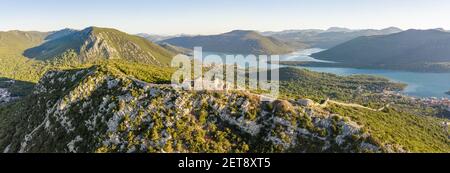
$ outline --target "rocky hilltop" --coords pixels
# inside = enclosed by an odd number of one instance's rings
[[[49,71],[36,86],[32,95],[7,117],[1,118],[12,125],[0,129],[0,147],[3,152],[381,152],[392,151],[371,141],[371,135],[362,126],[348,118],[328,112],[303,101],[295,101],[277,100],[273,102],[260,102],[259,95],[243,92],[200,92],[177,90],[168,85],[146,83],[106,67],[96,66],[88,69],[59,71]]]
[[[7,103],[11,101],[12,100],[11,93],[5,89],[4,88],[0,88],[0,104]]]

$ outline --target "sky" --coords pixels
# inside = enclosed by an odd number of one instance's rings
[[[82,29],[89,26],[109,27],[118,29],[132,34],[141,33],[170,35],[175,34],[216,34],[238,29],[265,31],[278,31],[292,29],[324,29],[336,26],[357,29],[364,29],[368,28],[379,29],[394,26],[404,29],[422,29],[441,28],[450,29],[450,0],[444,0],[38,0],[0,0],[0,31],[15,30],[24,30],[51,31],[65,28]]]

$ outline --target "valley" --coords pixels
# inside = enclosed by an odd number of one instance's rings
[[[448,121],[448,108],[436,105],[400,94],[408,86],[379,76],[359,75],[344,76],[293,67],[279,66],[267,71],[277,71],[280,75],[280,97],[269,102],[261,101],[262,93],[256,90],[216,91],[200,91],[171,88],[171,78],[177,69],[170,66],[172,57],[179,53],[188,54],[195,43],[184,44],[175,40],[208,40],[204,43],[208,51],[267,54],[283,54],[295,52],[295,45],[248,31],[237,31],[209,37],[177,38],[165,44],[161,41],[157,44],[112,28],[89,27],[81,30],[66,29],[52,32],[24,32],[20,31],[0,32],[0,151],[15,153],[68,153],[72,152],[125,153],[285,153],[323,152],[328,153],[426,152],[449,152],[448,132],[441,124]],[[214,37],[226,37],[226,42],[216,41]],[[220,68],[220,65],[206,68]]]
[[[113,63],[84,69],[47,72],[34,89],[33,94],[22,100],[0,109],[1,115],[2,121],[0,146],[9,152],[409,152],[448,151],[445,132],[438,126],[440,119],[398,112],[393,109],[385,109],[380,112],[352,106],[330,103],[324,107],[304,104],[294,99],[286,100],[282,99],[271,102],[260,102],[257,95],[244,92],[198,92],[175,90],[170,87],[137,81],[116,69]],[[390,135],[401,140],[385,140],[386,128],[365,123],[373,121],[384,124],[399,132]],[[407,131],[400,130],[406,126],[399,124],[420,121],[421,126],[409,123]],[[423,141],[433,141],[434,145],[426,145]],[[439,137],[426,135],[429,133],[439,134]],[[395,115],[398,119],[383,119]],[[156,79],[154,83],[165,83]],[[158,73],[158,69],[148,74]],[[410,136],[411,132],[419,136]],[[20,121],[25,118],[29,121]]]

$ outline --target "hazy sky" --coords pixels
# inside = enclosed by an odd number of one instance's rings
[[[0,30],[33,30],[46,31],[67,28],[81,29],[89,26],[112,27],[131,33],[177,34],[181,33],[194,34],[209,34],[225,32],[236,29],[247,29],[263,31],[293,29],[303,29],[316,28],[323,29],[333,26],[347,27],[356,29],[369,28],[383,28],[391,26],[395,26],[405,29],[413,28],[420,29],[436,28],[440,27],[450,29],[450,0],[444,0],[38,0],[1,0],[0,13]]]

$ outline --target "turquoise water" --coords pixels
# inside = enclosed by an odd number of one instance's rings
[[[343,68],[325,67],[298,67],[312,70],[312,71],[332,73],[338,75],[345,76],[359,74],[363,74],[374,75],[384,77],[396,82],[399,82],[408,84],[407,88],[403,92],[407,95],[419,97],[445,97],[450,98],[450,96],[444,93],[450,90],[450,73],[426,73],[414,72],[396,71],[390,70],[368,69]],[[288,59],[302,61],[302,60],[309,61],[315,61],[313,57],[308,56],[313,53],[321,51],[320,49],[312,49],[303,51],[297,53],[296,56],[290,55],[285,55],[279,58],[283,60],[288,57]]]
[[[426,73],[414,72],[396,71],[390,70],[368,69],[345,68],[325,67],[296,67],[301,68],[307,69],[318,72],[322,72],[331,73],[338,75],[345,76],[359,74],[363,74],[379,76],[387,78],[393,81],[398,82],[404,83],[408,85],[406,89],[402,92],[407,95],[419,97],[445,97],[450,98],[450,96],[444,93],[450,90],[450,73]],[[280,61],[310,61],[325,62],[310,57],[311,54],[318,52],[323,51],[323,49],[309,49],[300,51],[285,55],[280,56]],[[242,67],[249,66],[255,66],[257,63],[249,63],[238,62],[237,64]],[[210,53],[204,53],[203,57],[213,54],[225,57],[223,53]],[[272,65],[271,68],[279,68],[280,66],[276,65]]]
[[[374,75],[378,76],[385,77],[393,81],[409,84],[403,92],[407,95],[421,97],[445,97],[450,98],[450,96],[444,93],[450,90],[450,73],[425,73],[407,72],[384,70],[358,69],[350,68],[340,68],[318,67],[298,67],[309,69],[313,71],[331,73],[344,76],[358,74],[365,74]]]

